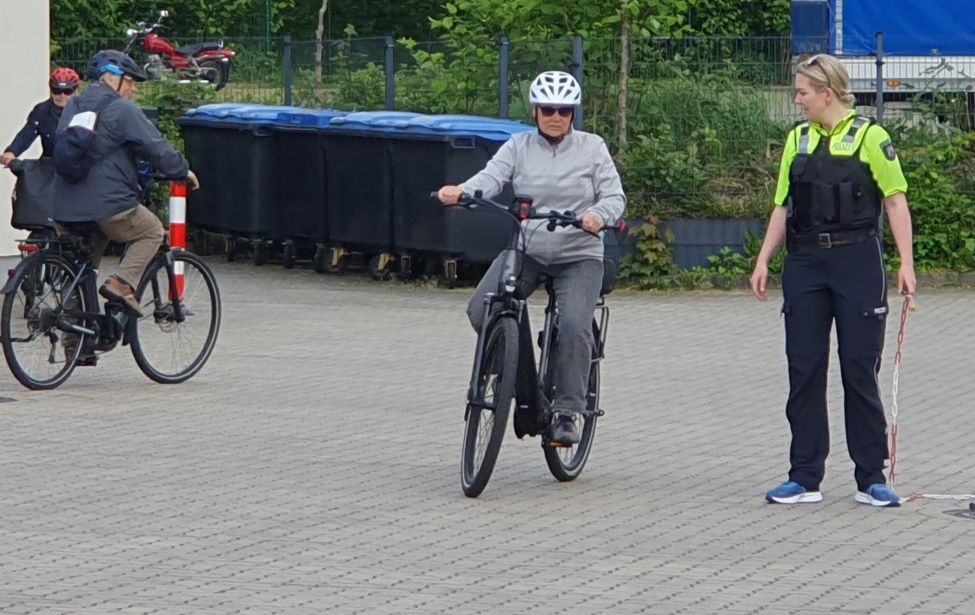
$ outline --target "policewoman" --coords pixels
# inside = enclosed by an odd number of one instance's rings
[[[880,398],[878,380],[888,310],[887,287],[880,222],[885,211],[900,259],[896,285],[901,294],[914,295],[916,284],[913,262],[911,218],[906,197],[907,185],[889,134],[871,119],[854,113],[847,71],[838,60],[822,53],[798,64],[795,101],[805,116],[786,137],[773,210],[750,283],[753,293],[761,300],[767,300],[768,261],[784,242],[788,250],[782,280],[786,346],[790,388],[786,409],[792,436],[788,480],[766,493],[767,502],[786,504],[821,502],[821,488],[830,441],[826,396],[831,325],[835,322],[843,387],[846,436],[849,453],[855,465],[856,502],[879,507],[897,507],[901,501],[887,484],[883,471],[888,454],[885,412]]]

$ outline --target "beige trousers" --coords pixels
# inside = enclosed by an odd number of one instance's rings
[[[136,289],[146,266],[159,249],[164,237],[164,229],[159,219],[143,205],[139,204],[134,208],[98,222],[100,232],[92,235],[93,252],[92,257],[93,263],[97,268],[109,240],[129,244],[119,265],[118,275]]]

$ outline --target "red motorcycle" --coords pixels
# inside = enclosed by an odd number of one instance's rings
[[[161,10],[157,22],[151,24],[141,21],[137,22],[137,28],[126,29],[125,34],[128,41],[124,51],[129,54],[137,46],[145,53],[144,67],[150,78],[158,78],[171,72],[180,79],[184,78],[204,80],[214,85],[216,90],[222,89],[229,81],[232,63],[235,52],[224,47],[223,41],[198,43],[177,48],[160,34],[163,19],[169,16],[168,10]]]

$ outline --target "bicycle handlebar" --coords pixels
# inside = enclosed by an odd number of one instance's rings
[[[599,233],[586,230],[582,225],[582,219],[574,210],[538,212],[533,206],[531,197],[516,196],[512,205],[507,206],[481,196],[481,191],[476,191],[473,195],[465,193],[461,195],[456,205],[468,209],[473,209],[479,206],[488,206],[505,212],[520,222],[527,220],[548,220],[547,229],[553,232],[557,226],[565,227],[571,226],[579,229],[588,234],[599,237]],[[626,222],[622,219],[614,225],[605,225],[599,231],[612,231],[622,235],[626,230]],[[439,198],[439,193],[434,191],[429,194],[433,198]]]

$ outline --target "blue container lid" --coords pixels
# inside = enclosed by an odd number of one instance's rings
[[[508,140],[513,134],[534,130],[535,128],[522,122],[478,116],[462,115],[430,115],[414,118],[406,128],[407,132],[418,134],[435,134],[448,137],[461,136],[482,138],[486,140],[503,142]]]
[[[275,106],[254,105],[232,110],[231,115],[250,124],[270,125],[278,123],[280,115],[287,113],[301,112],[300,108],[289,106]]]
[[[343,116],[332,118],[329,127],[335,129],[388,134],[402,133],[412,119],[420,117],[420,114],[409,112],[385,111],[373,111],[369,112],[356,112]]]
[[[290,113],[299,113],[310,111],[292,106],[277,106],[237,103],[221,103],[201,106],[187,111],[181,119],[182,122],[204,125],[271,125],[279,122],[279,116]]]
[[[282,127],[304,129],[311,129],[328,128],[332,118],[343,117],[349,112],[331,109],[293,109],[279,112],[277,118],[277,126]]]

